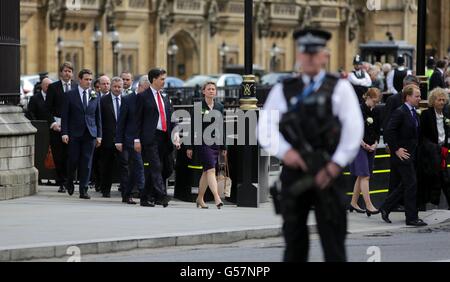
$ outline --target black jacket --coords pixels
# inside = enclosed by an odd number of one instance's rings
[[[151,88],[136,96],[136,135],[135,139],[140,139],[140,141],[143,146],[147,145],[151,145],[153,142],[158,123],[159,117],[159,111],[157,103],[154,98],[153,93]],[[171,117],[173,112],[173,108],[168,97],[163,96],[163,100],[165,111],[165,115],[167,122],[167,129],[170,136],[175,125],[175,123],[171,122]],[[169,142],[169,149],[173,149],[172,142],[167,141]]]
[[[224,105],[217,101],[214,101],[213,109],[210,109],[205,100],[203,98],[202,103],[201,112],[193,112],[197,108],[195,107],[190,111],[191,121],[195,121],[194,117],[197,115],[201,115],[202,123],[202,132],[196,132],[196,127],[192,125],[191,128],[191,145],[186,147],[190,149],[197,145],[194,136],[196,136],[201,139],[201,144],[205,144],[203,137],[204,132],[207,128],[211,129],[210,126],[215,123],[215,117],[211,116],[211,121],[205,121],[205,118],[208,119],[207,115],[211,115],[211,112],[214,110],[218,112],[222,115],[223,121],[223,126],[221,131],[217,128],[212,132],[211,137],[215,139],[216,138],[222,140],[222,144],[219,146],[221,150],[227,150],[226,141],[226,137],[225,132],[226,128],[224,112]],[[199,143],[200,139],[197,140]]]
[[[102,133],[102,147],[106,148],[110,148],[114,147],[115,141],[116,131],[116,127],[117,123],[114,110],[112,98],[112,94],[107,94],[101,98],[100,104],[101,106]],[[122,106],[123,104],[123,98],[122,100]]]
[[[400,93],[392,95],[386,100],[386,103],[384,109],[382,127],[384,131],[387,127],[387,125],[393,112],[403,104],[402,95],[401,91]]]
[[[366,144],[371,145],[375,144],[379,139],[380,135],[381,120],[380,116],[379,111],[376,107],[372,110],[363,102],[361,105],[361,110],[363,115],[364,125],[364,136],[363,140]],[[371,123],[367,120],[370,118],[372,123]]]
[[[429,90],[431,91],[436,88],[440,87],[441,88],[445,88],[445,81],[443,73],[441,73],[441,71],[437,69],[435,69],[431,77],[430,76],[429,86]]]
[[[26,115],[26,117],[30,120],[43,120],[47,121],[48,119],[49,112],[45,101],[41,92],[37,93],[32,96],[28,105],[28,109]]]
[[[54,117],[62,117],[62,112],[64,101],[64,92],[63,85],[61,80],[50,84],[48,88],[47,93],[46,103],[49,110],[49,115],[48,113],[47,119],[50,125],[55,122]],[[71,90],[78,89],[78,85],[73,81],[71,81]]]
[[[429,109],[423,111],[420,118],[421,122],[421,134],[420,138],[421,142],[427,141],[438,145],[438,133],[436,116],[434,108],[430,107]],[[445,119],[450,121],[449,114],[444,111],[444,119],[445,141],[444,146],[448,147],[449,129],[449,125],[446,125]]]
[[[417,152],[419,139],[420,129],[420,125],[416,129],[416,124],[410,111],[406,104],[404,104],[394,111],[387,125],[385,132],[385,139],[387,143],[388,143],[392,153],[396,157],[395,153],[399,148],[403,148],[407,150],[410,155],[412,160],[415,160]]]

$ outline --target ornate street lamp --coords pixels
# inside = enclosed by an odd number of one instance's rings
[[[277,70],[276,65],[276,59],[278,55],[279,54],[281,53],[281,49],[275,44],[277,43],[273,43],[272,47],[270,50],[270,72],[273,72]]]
[[[119,42],[119,34],[117,30],[116,30],[114,26],[112,26],[110,31],[109,32],[109,38],[111,42],[112,46],[113,58],[113,75],[116,76],[118,75],[118,55],[120,51],[121,47],[121,45]]]
[[[61,36],[58,36],[56,45],[58,64],[58,69],[61,66],[62,62],[62,51],[64,47],[64,42]]]
[[[229,47],[227,46],[225,42],[223,42],[219,50],[219,53],[222,59],[222,73],[225,73],[226,71],[226,56],[229,51]]]
[[[96,23],[94,27],[93,35],[92,39],[94,43],[95,49],[95,77],[98,78],[99,70],[99,44],[101,40],[103,35],[99,28],[99,25]]]
[[[174,39],[172,38],[169,43],[168,49],[167,53],[169,58],[170,72],[173,76],[176,76],[176,55],[178,52],[179,48],[176,44]]]

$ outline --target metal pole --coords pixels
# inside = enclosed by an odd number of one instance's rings
[[[222,56],[222,73],[225,73],[226,71],[226,56],[225,52]]]
[[[253,1],[251,0],[245,0],[245,14],[244,25],[245,31],[244,29],[245,37],[245,75],[252,75],[253,73]]]
[[[98,59],[99,55],[99,42],[97,41],[94,42],[95,48],[95,77],[98,78],[99,74],[99,57]]]
[[[245,164],[242,168],[242,183],[238,186],[237,193],[237,205],[243,207],[259,207],[259,189],[253,185],[253,178],[254,166],[258,167],[259,159],[258,147],[254,145],[250,144],[250,140],[255,139],[249,137],[255,135],[255,128],[250,128],[251,122],[246,118],[240,121],[245,123],[245,136],[238,136],[238,144],[244,142],[245,146],[239,146],[239,154],[242,154],[242,160],[245,160]],[[242,97],[240,100],[240,109],[245,112],[257,110],[257,104],[255,83],[255,77],[253,74],[253,0],[245,0],[245,17],[244,21],[245,25],[244,37],[245,47],[245,75],[243,76],[242,91]]]
[[[416,70],[416,74],[420,81],[421,97],[422,100],[427,100],[428,96],[428,79],[425,75],[425,68],[426,46],[427,38],[426,34],[427,28],[427,0],[418,0],[418,12],[417,35],[417,47]]]
[[[417,75],[425,75],[425,67],[426,47],[427,35],[426,37],[427,23],[427,15],[426,11],[427,9],[427,0],[418,0],[418,17],[417,40],[417,61],[416,63],[417,67],[416,72],[417,70]]]
[[[113,42],[112,44],[113,54],[113,76],[117,76],[117,69],[118,67],[117,65],[118,61],[117,63],[118,58],[117,57],[117,53],[115,49],[116,47],[117,42]]]

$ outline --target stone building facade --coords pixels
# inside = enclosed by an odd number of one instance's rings
[[[77,70],[83,67],[95,69],[95,46],[92,39],[94,27],[98,25],[103,35],[100,39],[98,52],[99,72],[113,75],[113,47],[108,35],[113,28],[118,31],[120,47],[117,57],[118,70],[128,69],[135,74],[144,74],[153,66],[168,68],[169,74],[185,79],[193,74],[204,73],[220,73],[224,65],[244,64],[244,0],[27,0],[21,1],[21,74],[34,74],[41,71],[56,73],[58,63],[57,40],[62,39],[60,59],[73,61]],[[292,39],[293,30],[301,26],[312,26],[324,28],[333,33],[333,38],[329,45],[332,57],[328,68],[333,71],[342,67],[350,70],[353,56],[358,52],[358,44],[373,40],[387,40],[386,32],[391,32],[395,40],[404,40],[411,45],[416,45],[417,21],[417,0],[372,0],[380,4],[379,10],[368,9],[367,0],[254,0],[254,63],[267,71],[293,70],[295,49]],[[445,55],[450,44],[450,0],[429,0],[429,32],[428,49],[437,56]]]

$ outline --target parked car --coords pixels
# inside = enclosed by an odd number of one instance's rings
[[[218,76],[208,75],[195,75],[185,81],[183,87],[202,87],[205,82],[210,81],[217,82],[218,78]]]
[[[176,77],[169,76],[167,77],[166,78],[164,88],[179,87],[183,87],[184,81]],[[139,80],[142,75],[138,75],[134,77],[132,88],[137,89],[138,87]]]
[[[274,73],[269,73],[261,77],[260,85],[269,86],[270,86],[274,85],[283,81],[284,79],[289,78],[294,76],[294,73],[292,72],[272,72]]]
[[[212,75],[196,75],[190,78],[184,83],[184,87],[195,87],[197,86],[202,87],[207,81],[211,81],[216,83],[217,87],[234,86],[241,85],[243,80],[242,76],[238,74],[214,74]]]

